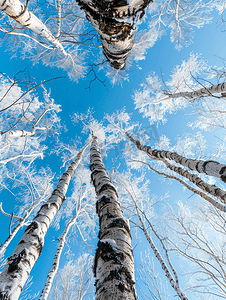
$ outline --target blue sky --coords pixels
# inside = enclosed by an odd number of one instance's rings
[[[217,56],[225,58],[225,53],[226,33],[222,31],[218,24],[220,17],[217,13],[213,13],[214,18],[211,24],[207,25],[200,29],[195,30],[194,35],[193,42],[187,47],[178,52],[170,41],[168,32],[161,37],[147,53],[145,60],[139,62],[140,69],[133,66],[129,72],[129,81],[126,81],[119,85],[112,86],[107,77],[105,82],[107,89],[100,83],[96,80],[91,87],[91,92],[87,88],[92,77],[89,76],[76,82],[69,81],[66,72],[55,68],[51,68],[47,66],[43,66],[41,62],[33,66],[28,59],[22,60],[19,56],[11,58],[11,55],[3,45],[0,49],[1,54],[0,71],[10,76],[23,69],[28,66],[30,74],[37,79],[37,82],[54,77],[65,76],[66,78],[56,80],[45,86],[51,89],[51,95],[62,108],[60,115],[63,123],[69,129],[61,135],[62,142],[71,143],[76,137],[81,135],[81,127],[72,125],[71,117],[75,112],[84,113],[91,107],[94,112],[94,117],[99,120],[103,119],[104,113],[110,113],[121,109],[125,106],[129,113],[133,112],[133,116],[132,120],[143,122],[145,128],[149,125],[147,120],[142,118],[138,111],[134,111],[134,106],[132,98],[135,89],[138,89],[148,73],[153,71],[160,76],[162,71],[167,80],[174,66],[180,64],[182,60],[186,60],[191,52],[202,54],[204,58],[208,59],[210,65],[221,65],[221,61]],[[48,233],[42,255],[31,274],[35,277],[38,274],[39,279],[35,278],[31,293],[32,294],[41,289],[49,266],[46,263],[46,259],[50,266],[55,249],[56,242],[52,242],[54,237],[60,235],[51,228]],[[186,125],[188,120],[192,117],[181,111],[179,113],[169,116],[169,121],[164,125],[160,125],[157,130],[159,136],[165,134],[174,143],[175,137],[180,136],[185,132],[191,131]],[[49,165],[57,177],[64,170],[60,168],[62,163],[60,157],[52,155],[38,161],[38,165],[45,167]],[[214,132],[216,133],[204,133],[211,144],[217,143],[218,137],[222,137],[222,133]],[[149,174],[150,180],[157,187],[161,189],[161,195],[169,188],[159,184],[158,179],[153,178],[153,174]],[[173,198],[178,200],[181,196],[182,189],[177,185],[175,185]],[[5,202],[5,207],[9,209],[8,195],[2,194],[2,201]],[[16,237],[15,241],[9,249],[8,255],[18,241],[21,235],[21,233]],[[7,218],[0,216],[1,219],[4,223],[4,228],[7,232],[7,223],[5,223]],[[98,74],[101,79],[105,80],[105,72],[101,71]],[[141,247],[138,245],[135,252],[138,256]],[[184,199],[189,196],[189,192],[183,194]],[[107,168],[111,168],[111,162],[108,161]],[[83,141],[88,137],[85,135]],[[154,189],[155,194],[158,191]],[[136,238],[133,243],[136,244]],[[78,239],[78,243],[82,242]]]

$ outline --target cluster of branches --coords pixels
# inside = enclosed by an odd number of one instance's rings
[[[26,57],[35,62],[42,60],[44,64],[65,69],[71,79],[75,80],[88,74],[97,65],[92,63],[88,64],[84,59],[88,56],[93,56],[95,61],[98,61],[97,66],[106,61],[103,55],[98,50],[101,43],[107,34],[111,40],[117,39],[117,25],[120,21],[126,29],[130,25],[134,28],[135,24],[129,25],[129,7],[133,13],[137,5],[135,2],[134,7],[129,3],[113,9],[109,15],[108,3],[104,7],[106,8],[101,12],[98,20],[90,21],[89,12],[94,8],[95,15],[98,10],[98,4],[94,1],[75,1],[70,2],[58,0],[53,2],[47,2],[45,1],[41,4],[35,0],[30,1],[24,4],[19,0],[15,0],[12,4],[9,0],[0,2],[1,15],[0,13],[1,24],[0,31],[3,44],[7,46],[10,51],[15,51],[19,48],[21,57]],[[147,28],[135,37],[134,47],[129,45],[130,57],[128,60],[128,67],[135,60],[144,59],[145,51],[154,45],[165,29],[171,28],[171,40],[177,44],[179,50],[187,41],[191,41],[192,28],[201,27],[210,22],[211,18],[210,14],[215,8],[219,10],[219,6],[223,7],[223,3],[215,0],[207,1],[203,0],[197,1],[162,0],[164,1],[150,2],[146,13],[150,16],[150,21]],[[111,46],[112,52],[116,45],[119,47],[120,56],[128,47],[126,38],[123,42],[120,40],[116,44]],[[100,33],[107,22],[108,33]],[[106,53],[106,48],[104,52],[110,62],[114,66],[116,62],[112,62]],[[107,18],[102,25],[97,23],[103,18]],[[145,0],[141,6],[148,6]],[[136,18],[139,18],[140,10],[138,10]],[[128,12],[122,10],[128,6]],[[88,18],[91,24],[85,19]],[[121,31],[126,32],[125,28]],[[84,11],[80,9],[81,5]],[[115,31],[116,33],[110,38]]]
[[[194,122],[189,122],[189,126],[209,130],[217,128],[226,128],[225,111],[226,107],[225,98],[226,85],[225,84],[225,71],[224,60],[222,67],[217,69],[210,66],[207,63],[201,56],[191,53],[187,61],[183,61],[180,65],[175,67],[169,81],[163,82],[153,73],[146,78],[145,82],[141,84],[141,89],[135,91],[134,98],[135,106],[145,117],[149,118],[150,123],[167,123],[167,114],[171,114],[190,106],[193,109],[192,114],[196,114],[197,118]]]

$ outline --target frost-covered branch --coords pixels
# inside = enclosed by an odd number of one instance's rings
[[[189,207],[180,203],[178,213],[174,212],[170,206],[166,214],[169,228],[167,238],[172,250],[176,251],[181,256],[188,260],[188,261],[192,268],[187,273],[188,277],[193,279],[187,282],[187,284],[190,291],[200,296],[200,293],[205,294],[211,299],[225,299],[226,295],[225,290],[226,282],[225,278],[226,274],[225,251],[225,227],[224,229],[225,218],[224,214],[215,208],[207,204],[202,206],[198,205],[194,207]]]
[[[210,197],[201,191],[194,188],[188,184],[184,181],[177,177],[167,174],[163,172],[161,172],[155,169],[149,164],[145,162],[139,161],[140,162],[144,164],[149,166],[150,169],[160,175],[162,175],[168,178],[176,180],[186,187],[188,189],[194,193],[202,197],[202,198],[206,200],[218,209],[223,212],[226,212],[226,206],[218,202],[214,199]]]
[[[0,3],[0,10],[3,10],[2,11],[22,25],[32,30],[39,35],[50,42],[51,43],[57,48],[61,50],[65,56],[69,55],[67,53],[58,39],[57,40],[48,28],[47,28],[45,24],[43,24],[41,20],[36,17],[32,12],[28,10],[27,5],[25,6],[18,0],[8,1],[10,0],[4,0],[6,1],[1,0]]]

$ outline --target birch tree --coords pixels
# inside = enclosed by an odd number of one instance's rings
[[[140,18],[145,14],[145,9],[152,0],[144,1],[131,1],[133,2],[126,1],[121,3],[104,1],[101,3],[94,1],[86,1],[80,0],[79,2],[82,8],[86,12],[86,17],[98,33],[100,37],[103,48],[103,52],[105,56],[110,63],[113,68],[118,69],[125,69],[126,59],[133,46],[134,40],[134,29],[135,25]]]
[[[0,163],[2,165],[0,175],[1,180],[0,189],[1,191],[5,190],[13,196],[16,204],[20,208],[14,211],[14,215],[4,211],[4,206],[0,208],[3,214],[11,218],[9,229],[9,235],[5,241],[1,241],[0,253],[3,253],[20,228],[28,225],[35,211],[40,205],[40,203],[47,200],[51,186],[52,174],[49,169],[44,170],[40,169],[38,173],[34,165],[35,158],[42,158],[46,147],[43,143],[46,138],[46,131],[53,134],[60,130],[60,119],[57,114],[60,110],[60,106],[55,104],[48,91],[43,85],[45,81],[41,82],[40,84],[36,84],[34,79],[30,76],[29,71],[25,70],[16,74],[12,79],[1,73],[0,100],[0,120],[1,124],[0,147],[1,158]],[[43,101],[39,98],[38,91],[39,85],[43,91]]]
[[[6,190],[10,194],[14,196],[17,209],[13,213],[9,213],[4,210],[4,205],[0,201],[0,207],[1,213],[9,218],[9,234],[5,241],[1,240],[0,251],[0,255],[2,255],[15,236],[19,230],[25,226],[29,225],[34,216],[34,214],[40,206],[41,203],[46,202],[49,197],[52,186],[51,182],[53,177],[52,172],[48,169],[40,169],[38,173],[33,165],[29,164],[26,166],[21,163],[19,164],[13,164],[9,170],[3,169],[1,173],[1,180],[0,189],[1,191]],[[2,238],[4,236],[2,233]]]
[[[51,32],[42,21],[35,16],[27,7],[28,3],[27,2],[26,7],[18,0],[14,0],[13,2],[11,1],[1,1],[0,4],[0,9],[10,17],[12,18],[22,25],[32,30],[43,38],[47,40],[51,43],[53,44],[53,46],[57,48],[66,56],[68,55],[60,42]]]
[[[70,215],[69,221],[67,221],[65,228],[59,239],[59,243],[51,268],[48,273],[46,282],[39,299],[44,300],[48,299],[53,282],[58,270],[60,261],[63,251],[65,244],[67,241],[69,233],[78,231],[85,244],[88,238],[89,240],[95,231],[95,212],[94,207],[95,193],[94,189],[91,185],[90,179],[90,171],[87,169],[83,169],[79,168],[81,169],[77,172],[73,188],[73,192],[70,198],[67,198],[67,204],[60,212],[54,222],[57,227],[59,227],[60,219],[64,216],[67,220]],[[80,284],[80,291],[77,293],[79,294],[77,299],[81,299],[85,293],[82,286]],[[89,255],[83,254],[84,258],[78,259],[79,261],[82,260],[81,265],[82,263],[81,270],[83,267],[86,263],[86,259]],[[71,264],[75,264],[70,260],[63,269],[71,268]],[[81,274],[82,278],[87,271],[91,280],[92,276],[90,277],[91,270],[84,270],[84,274],[82,271]],[[79,269],[80,268],[76,267],[77,271],[71,276],[78,276]],[[89,258],[88,265],[91,269],[90,264],[90,260]],[[58,288],[54,287],[55,293]],[[90,288],[90,281],[87,286]],[[85,291],[87,291],[87,287],[84,287]],[[67,280],[73,280],[68,278]],[[69,293],[69,291],[64,293]],[[58,292],[59,294],[62,292]]]
[[[120,139],[124,139],[123,134],[124,134],[129,138],[132,143],[136,145],[137,149],[145,152],[150,159],[156,161],[163,162],[167,168],[173,171],[169,177],[178,181],[189,189],[198,194],[206,200],[218,208],[222,211],[225,211],[225,205],[220,203],[219,204],[219,200],[225,204],[225,191],[221,188],[214,185],[208,183],[203,179],[187,170],[187,168],[195,171],[202,172],[209,175],[213,175],[218,178],[221,176],[220,174],[216,175],[215,170],[216,170],[216,166],[220,166],[219,172],[224,172],[225,168],[223,164],[222,165],[217,162],[211,161],[204,161],[192,159],[190,160],[187,158],[166,150],[162,151],[154,150],[149,146],[143,146],[139,140],[135,140],[126,130],[130,130],[135,127],[129,124],[129,115],[124,112],[118,113],[114,113],[111,115],[106,115],[106,119],[110,122],[110,128],[115,127],[112,135],[115,136],[114,138],[110,137],[116,144]],[[198,164],[206,166],[210,163],[211,171],[205,171],[198,168]],[[195,189],[190,185],[183,181],[185,178],[198,187],[200,190]],[[176,165],[169,163],[168,159],[175,159]],[[179,178],[174,176],[174,172],[182,176],[182,180]],[[206,193],[213,195],[216,199],[211,198]],[[131,153],[128,153],[127,158],[132,157]],[[163,171],[158,173],[165,176]],[[147,162],[146,164],[152,169],[152,168]],[[177,165],[181,164],[183,168]],[[136,161],[138,160],[135,158],[133,159]],[[224,182],[224,175],[222,179]],[[152,170],[156,171],[155,169]]]
[[[137,299],[135,288],[134,265],[134,260],[132,250],[130,229],[126,219],[124,219],[117,197],[117,193],[106,172],[103,164],[97,142],[97,139],[94,135],[90,151],[90,168],[92,172],[91,176],[96,192],[98,198],[97,205],[97,211],[99,218],[99,223],[100,227],[98,247],[96,251],[94,263],[94,275],[96,278],[96,299],[105,299],[109,297],[111,299]]]
[[[85,35],[89,41],[93,38],[92,33],[86,32],[85,27],[82,34],[83,22],[83,17],[79,12],[79,8],[75,3],[71,4],[61,2],[57,0],[56,7],[53,3],[45,2],[42,5],[34,0],[25,5],[19,1],[9,2],[1,1],[1,22],[0,33],[4,43],[12,52],[19,50],[20,58],[27,58],[37,64],[41,59],[44,64],[65,69],[71,79],[76,80],[85,75],[86,71],[86,65],[83,60],[86,52],[89,51],[86,46],[87,43],[92,49],[92,43],[86,42]],[[80,52],[80,44],[84,46],[82,52],[82,48]]]
[[[123,207],[128,209],[129,213],[134,212],[135,217],[137,217],[139,221],[133,220],[133,222],[130,218],[131,223],[135,225],[138,223],[137,227],[142,230],[155,256],[160,264],[163,271],[172,288],[174,289],[180,299],[188,300],[188,298],[180,286],[179,283],[178,275],[172,263],[168,254],[168,251],[163,241],[156,232],[154,228],[150,219],[153,214],[152,209],[153,204],[153,200],[149,199],[150,193],[146,193],[147,186],[147,182],[144,181],[144,175],[139,179],[137,178],[132,180],[132,175],[124,172],[123,174],[116,174],[114,179],[118,186],[125,191],[120,191],[125,199],[123,205]],[[164,251],[165,257],[164,259],[158,248],[154,242],[151,236],[151,232],[153,232],[161,246]],[[143,186],[140,186],[140,182],[142,182]]]
[[[149,118],[150,123],[167,123],[167,114],[170,114],[186,108],[190,106],[197,116],[197,120],[193,122],[190,122],[190,126],[205,129],[225,128],[225,92],[226,86],[224,81],[225,75],[224,68],[211,68],[201,56],[191,53],[189,58],[173,69],[171,79],[167,81],[163,85],[157,76],[153,73],[147,77],[145,82],[141,84],[141,89],[134,92],[134,96],[135,108],[139,110],[145,117]]]
[[[74,172],[81,160],[83,152],[84,152],[88,145],[85,145],[77,155],[75,161],[72,162],[66,171],[62,176],[56,188],[47,202],[42,205],[37,215],[33,220],[33,221],[26,229],[24,235],[12,254],[8,259],[6,266],[0,275],[0,297],[4,299],[11,299],[15,300],[19,298],[22,289],[30,273],[30,272],[41,253],[44,243],[44,238],[51,222],[65,199],[66,194],[70,180]]]

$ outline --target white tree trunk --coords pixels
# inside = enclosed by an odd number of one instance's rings
[[[199,89],[195,91],[191,92],[182,92],[169,94],[168,97],[167,97],[162,100],[165,100],[175,98],[179,98],[181,97],[189,99],[194,100],[201,97],[210,96],[214,94],[225,93],[226,91],[226,83],[222,83],[217,85],[212,85],[211,87]]]
[[[95,255],[94,270],[94,274],[96,278],[96,300],[133,300],[137,299],[135,288],[134,266],[134,262],[131,239],[130,229],[126,219],[124,219],[119,203],[117,200],[117,193],[107,174],[98,149],[97,139],[94,135],[90,151],[90,159],[91,163],[90,168],[92,172],[91,176],[96,192],[98,199],[96,207],[99,218],[99,226],[100,226],[98,247]]]
[[[226,212],[226,206],[224,205],[223,205],[210,197],[205,193],[199,190],[198,190],[179,178],[171,175],[165,174],[167,173],[160,172],[155,169],[149,164],[144,162],[138,161],[139,162],[143,163],[149,166],[150,169],[158,174],[166,177],[172,179],[176,180],[186,187],[188,189],[194,193],[200,196],[204,199],[223,212]],[[168,161],[167,163],[169,164]]]
[[[6,266],[0,275],[0,300],[17,300],[28,277],[30,272],[41,253],[44,243],[44,238],[52,220],[56,214],[65,199],[65,195],[71,178],[73,176],[74,172],[81,160],[83,152],[84,152],[88,145],[86,145],[77,155],[75,161],[71,163],[66,172],[62,176],[56,188],[47,202],[42,205],[37,215],[32,222],[26,229],[24,234],[12,255],[8,259]]]
[[[138,212],[138,216],[140,221],[142,225],[142,229],[147,239],[147,240],[151,247],[163,270],[165,274],[171,285],[181,300],[188,300],[187,296],[185,294],[181,289],[178,283],[173,277],[170,272],[170,271],[160,253],[156,247],[141,217],[139,213]]]
[[[187,158],[180,155],[174,152],[168,151],[166,151],[152,150],[150,146],[142,145],[141,145],[140,141],[133,139],[133,138],[128,132],[124,132],[130,140],[136,145],[139,150],[143,151],[156,158],[164,158],[168,159],[173,160],[177,163],[181,164],[183,166],[188,168],[193,171],[198,171],[196,172],[207,174],[205,175],[213,176],[219,178],[224,182],[226,182],[226,165],[221,164],[215,161],[210,161],[212,160],[207,161],[192,159]]]
[[[17,225],[9,235],[8,237],[3,244],[0,245],[0,254],[4,253],[6,249],[15,236],[19,230],[21,228],[26,225],[26,222],[28,218],[32,212],[39,204],[41,200],[42,199],[40,199],[37,204],[33,205],[22,219],[22,217],[19,217],[13,216],[13,218],[15,218],[19,219],[19,223]],[[0,203],[0,208],[4,215],[8,215],[6,216],[12,217],[8,214],[4,213],[2,207],[2,203]]]
[[[226,191],[223,190],[214,185],[209,184],[203,181],[201,178],[194,174],[189,173],[188,171],[181,168],[173,165],[168,162],[165,158],[174,157],[174,161],[178,163],[181,163],[181,165],[188,167],[186,163],[183,164],[183,161],[188,161],[186,160],[192,161],[197,164],[201,164],[205,166],[209,163],[213,163],[217,165],[223,166],[223,170],[226,166],[222,165],[217,162],[207,161],[206,162],[197,160],[187,159],[184,157],[172,152],[168,151],[166,151],[152,150],[151,147],[145,145],[141,145],[140,141],[136,140],[134,140],[126,131],[126,134],[130,139],[137,147],[138,149],[147,153],[150,158],[156,158],[159,160],[163,161],[166,166],[171,170],[186,178],[195,185],[204,191],[208,193],[209,193],[215,197],[219,198],[221,202],[226,203]],[[213,174],[215,174],[215,170],[210,170],[209,168],[210,171],[208,175]]]
[[[59,40],[55,38],[53,34],[51,32],[41,20],[36,17],[33,13],[29,11],[27,7],[26,7],[18,0],[0,0],[0,10],[4,12],[9,16],[11,17],[19,23],[25,26],[33,31],[53,44],[56,48],[60,49],[63,53],[63,54],[67,56],[67,54]]]
[[[60,259],[64,246],[66,237],[70,229],[76,222],[78,216],[80,212],[81,206],[81,200],[83,199],[79,199],[79,202],[77,207],[76,212],[72,219],[69,221],[64,230],[59,240],[59,244],[56,252],[52,266],[48,274],[46,282],[43,290],[39,299],[40,300],[47,300],[49,293],[51,289],[54,278],[58,270],[59,266]]]
[[[135,23],[143,16],[145,8],[152,0],[143,1],[145,0],[138,0],[128,1],[127,5],[118,1],[97,1],[77,0],[86,13],[87,20],[91,23],[100,36],[103,47],[103,52],[113,68],[118,69],[125,69],[126,59],[133,46],[134,42]]]

